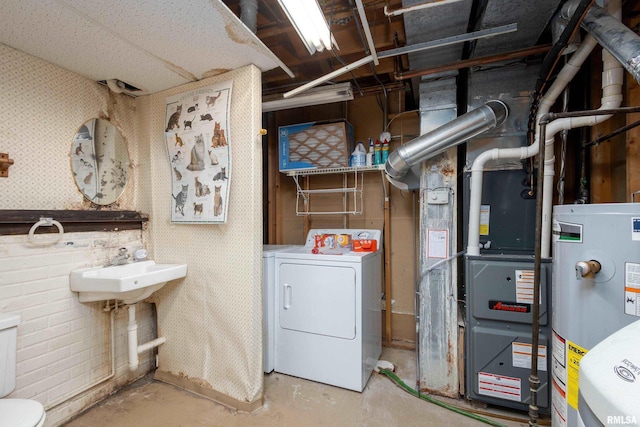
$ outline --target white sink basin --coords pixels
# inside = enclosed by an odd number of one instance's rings
[[[132,304],[148,297],[155,291],[159,289],[168,281],[181,278],[186,276],[187,264],[157,264],[153,261],[141,261],[116,266],[98,267],[92,267],[73,270],[70,274],[70,289],[79,293],[79,302],[90,302],[114,299],[121,300],[126,304]]]

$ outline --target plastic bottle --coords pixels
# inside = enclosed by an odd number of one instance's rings
[[[382,164],[385,164],[387,161],[389,154],[389,141],[386,139],[385,139],[382,144],[382,148],[381,157]]]
[[[377,138],[374,145],[374,165],[378,165],[381,164],[381,147],[380,142]]]
[[[366,151],[362,143],[363,142],[359,142],[351,155],[351,159],[350,164],[353,167],[362,167],[366,166]]]
[[[373,166],[374,158],[374,144],[372,138],[369,138],[369,150],[366,156],[366,166],[368,167]]]

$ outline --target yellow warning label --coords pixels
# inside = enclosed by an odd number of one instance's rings
[[[479,234],[482,235],[489,235],[490,208],[490,205],[481,205],[480,211],[480,215]]]
[[[567,401],[576,411],[578,408],[578,393],[579,371],[580,362],[582,358],[587,352],[587,350],[568,340],[566,342],[567,350],[566,355],[567,353]]]

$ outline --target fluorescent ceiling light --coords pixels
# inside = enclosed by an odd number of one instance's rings
[[[326,20],[317,0],[277,0],[284,11],[311,55],[313,55],[316,51],[321,52],[326,49],[331,50],[333,45],[337,46],[336,42],[331,34]]]
[[[353,91],[349,82],[340,84],[322,86],[306,91],[304,94],[284,99],[279,99],[262,102],[262,112],[268,112],[275,111],[306,106],[325,104],[334,102],[345,101],[354,99]]]

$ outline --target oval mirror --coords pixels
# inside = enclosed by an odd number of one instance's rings
[[[71,152],[71,167],[76,185],[87,199],[94,203],[101,205],[107,205],[115,202],[124,190],[128,178],[130,163],[126,142],[118,129],[106,119],[91,119],[83,124],[78,130],[73,142]]]

